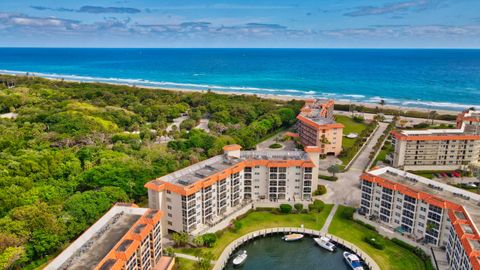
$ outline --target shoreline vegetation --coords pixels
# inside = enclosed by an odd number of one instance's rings
[[[353,101],[335,100],[335,110],[344,111],[348,111],[355,110],[359,112],[370,113],[383,113],[391,115],[396,115],[408,117],[425,118],[429,119],[429,112],[434,111],[437,113],[436,120],[455,120],[454,116],[458,114],[458,110],[437,109],[433,108],[411,107],[388,104],[383,99],[375,103]],[[174,88],[140,85],[116,82],[85,81],[81,80],[35,76],[35,78],[40,78],[48,80],[67,82],[80,83],[106,84],[111,85],[126,86],[136,88],[154,89],[175,92],[204,93],[208,92],[225,95],[255,96],[266,99],[282,100],[283,101],[299,100],[303,101],[312,97],[305,97],[290,95],[260,94],[248,92],[214,90],[207,88],[203,90],[183,88]],[[0,76],[6,76],[14,78],[17,77],[26,77],[26,75],[8,73],[0,71]],[[39,74],[34,72],[29,73],[27,72],[24,74]]]

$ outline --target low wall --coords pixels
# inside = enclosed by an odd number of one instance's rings
[[[275,228],[264,229],[260,230],[249,233],[238,238],[228,245],[224,250],[216,262],[213,268],[215,270],[219,270],[223,269],[227,265],[228,261],[231,256],[239,246],[250,240],[260,237],[266,236],[271,234],[286,233],[299,233],[306,234],[314,236],[320,236],[318,235],[326,236],[330,238],[334,241],[342,245],[356,253],[367,265],[369,269],[374,270],[380,270],[378,265],[369,255],[365,253],[353,244],[347,241],[335,236],[327,234],[324,234],[319,231],[309,229],[292,227],[279,227]]]

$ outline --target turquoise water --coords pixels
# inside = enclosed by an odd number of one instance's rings
[[[317,246],[311,237],[306,237],[300,241],[290,242],[284,242],[279,235],[258,238],[239,247],[238,251],[243,250],[247,251],[248,257],[245,263],[239,267],[234,267],[231,260],[225,269],[230,270],[240,269],[247,270],[263,270],[265,269],[276,270],[345,270],[349,269],[343,258],[342,254],[344,250],[340,248],[334,253],[329,252]]]
[[[374,49],[78,49],[0,48],[0,71],[12,73],[34,72],[41,76],[89,81],[98,81],[173,88],[185,88],[201,90],[211,89],[219,91],[282,95],[301,97],[330,97],[346,101],[378,102],[382,98],[387,104],[431,108],[460,109],[473,106],[480,107],[480,50]]]

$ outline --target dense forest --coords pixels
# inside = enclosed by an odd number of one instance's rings
[[[303,104],[299,101],[287,102],[263,99],[254,96],[222,95],[208,92],[202,93],[178,92],[103,84],[54,81],[36,78],[0,76],[0,81],[14,82],[15,87],[0,86],[0,169],[0,268],[34,268],[56,254],[110,208],[114,202],[121,201],[142,203],[145,199],[146,191],[143,185],[147,181],[220,153],[224,145],[237,142],[247,149],[271,134],[294,123],[296,115]],[[189,116],[178,128],[174,127],[167,131],[167,127],[173,119],[183,115]],[[209,132],[194,128],[202,118],[209,118]],[[169,139],[160,142],[160,137]]]

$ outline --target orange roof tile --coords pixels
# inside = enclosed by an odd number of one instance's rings
[[[398,140],[413,141],[425,141],[446,140],[480,140],[480,135],[467,134],[463,134],[437,135],[433,134],[431,135],[407,135],[402,133],[398,131],[391,131],[392,136],[396,139]]]
[[[241,148],[241,146],[237,144],[232,144],[230,145],[225,145],[223,148],[224,151],[231,151],[240,150]]]

